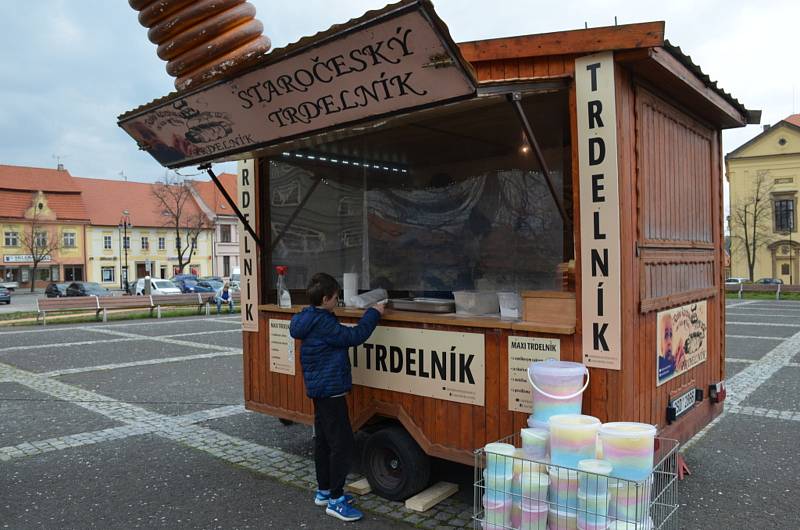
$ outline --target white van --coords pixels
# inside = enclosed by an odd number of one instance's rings
[[[238,291],[240,290],[240,269],[241,268],[237,267],[233,269],[229,279],[229,285],[231,290]]]

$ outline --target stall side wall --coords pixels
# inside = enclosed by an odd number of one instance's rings
[[[653,88],[637,82],[625,69],[617,67],[618,136],[619,140],[623,277],[636,279],[623,285],[623,368],[617,375],[606,371],[604,384],[595,386],[590,397],[590,412],[605,420],[638,421],[657,425],[663,435],[686,440],[722,411],[721,405],[712,405],[708,397],[708,385],[724,379],[724,296],[722,278],[722,201],[720,132],[693,117],[691,112],[672,103]],[[657,387],[658,312],[702,300],[707,300],[707,361]],[[670,399],[691,388],[703,389],[705,399],[671,425],[667,425],[666,410]],[[601,409],[603,385],[608,399],[607,409]],[[597,375],[594,384],[601,382],[603,375]]]

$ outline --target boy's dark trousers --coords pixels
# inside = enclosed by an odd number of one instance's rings
[[[336,499],[342,496],[347,474],[350,469],[354,447],[354,438],[349,419],[346,396],[322,398],[313,399],[315,415],[315,466],[319,490],[331,490],[331,499]]]

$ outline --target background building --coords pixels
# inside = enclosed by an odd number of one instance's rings
[[[765,126],[763,132],[726,156],[726,172],[730,187],[731,276],[749,278],[756,280],[763,278],[778,278],[787,283],[800,283],[800,243],[797,231],[797,201],[800,188],[800,113],[790,116],[771,127]]]
[[[30,287],[32,280],[38,288],[45,286],[51,281],[80,281],[85,279],[86,259],[86,229],[89,219],[81,194],[81,189],[76,185],[75,180],[60,163],[58,169],[50,169],[0,165],[0,239],[2,258],[0,273],[5,281],[17,281],[22,289]],[[42,258],[36,269],[34,278],[33,267],[34,255]]]
[[[87,232],[87,261],[88,279],[112,288],[124,285],[127,269],[130,282],[146,275],[148,270],[153,277],[169,278],[178,273],[177,237],[181,237],[183,246],[187,245],[185,227],[181,229],[180,236],[176,236],[175,228],[169,226],[170,218],[164,215],[163,209],[153,194],[153,184],[100,179],[74,178],[81,190],[91,222]],[[188,266],[184,268],[184,273],[193,273],[201,276],[211,274],[212,230],[206,229],[200,231]],[[201,214],[200,208],[192,198],[186,202],[186,216]]]
[[[212,238],[212,267],[211,274],[226,278],[230,277],[232,271],[239,266],[239,250],[238,219],[232,209],[214,183],[210,181],[192,181],[192,187],[197,203],[213,224]],[[237,196],[237,175],[228,173],[218,175],[219,179],[229,196],[235,200]]]

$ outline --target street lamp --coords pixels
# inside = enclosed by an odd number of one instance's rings
[[[128,228],[132,228],[129,212],[127,209],[122,211],[122,215],[118,227],[122,233],[121,235],[122,239],[121,245],[124,250],[124,275],[124,285],[122,278],[122,271],[120,275],[121,287],[126,293],[129,291],[128,264],[128,237],[127,232]]]

